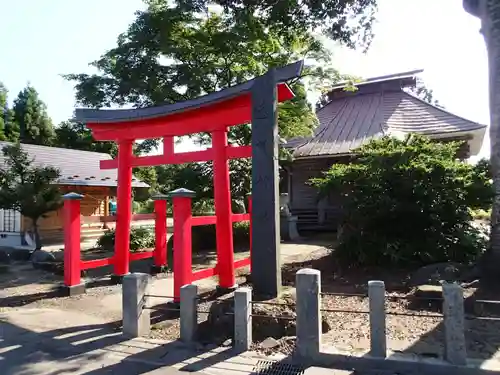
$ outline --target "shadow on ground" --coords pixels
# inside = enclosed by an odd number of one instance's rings
[[[201,371],[240,354],[230,348],[223,350],[215,350],[191,345],[187,345],[177,341],[161,345],[153,344],[145,340],[127,340],[116,328],[118,324],[106,324],[84,325],[69,328],[59,329],[38,333],[24,329],[7,322],[0,322],[2,337],[0,341],[0,348],[2,367],[2,375],[12,375],[16,374],[33,375],[50,373],[45,371],[50,370],[51,375],[70,373],[93,375],[124,374],[131,375],[148,374],[152,371],[159,369],[165,369],[165,374],[176,374],[177,371],[165,368],[175,365],[181,371],[190,372]]]

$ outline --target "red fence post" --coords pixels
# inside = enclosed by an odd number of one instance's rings
[[[192,230],[191,219],[192,215],[191,202],[195,194],[194,192],[183,188],[172,190],[169,194],[173,201],[174,236],[173,247],[174,293],[174,302],[180,302],[180,291],[181,287],[191,283],[192,279]]]
[[[214,187],[215,209],[217,219],[216,224],[217,266],[219,278],[219,287],[223,289],[235,289],[234,253],[233,246],[233,233],[231,198],[231,193],[229,169],[229,164],[226,149],[228,143],[226,130],[219,130],[212,133],[212,146],[214,150],[214,159],[213,163],[214,175]]]
[[[249,247],[250,259],[252,255],[252,197],[251,193],[247,195],[248,199],[248,212],[250,216],[249,223]],[[251,269],[251,263],[250,265],[250,271]]]
[[[81,212],[80,205],[80,201],[84,196],[76,193],[68,193],[63,196],[64,200],[64,274],[65,292],[69,295],[75,295],[85,293],[85,284],[81,282],[80,256],[81,248],[81,223],[80,216]]]
[[[152,273],[154,274],[164,272],[167,266],[167,196],[159,193],[152,196],[154,202],[155,222],[155,239],[154,260],[154,264],[152,268]]]
[[[115,236],[115,250],[113,262],[114,264],[114,275],[111,277],[117,282],[121,282],[122,277],[129,273],[130,243],[130,227],[132,215],[132,172],[133,140],[125,140],[118,143],[118,171],[117,194],[117,218]]]

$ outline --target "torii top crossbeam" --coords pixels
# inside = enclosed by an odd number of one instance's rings
[[[207,132],[227,127],[251,122],[251,111],[252,107],[250,94],[256,78],[244,83],[194,99],[162,106],[134,109],[119,109],[99,110],[83,108],[76,108],[75,113],[76,120],[85,123],[91,130],[95,140],[105,141],[116,141],[128,139],[141,139],[174,136],[181,136],[199,132]],[[299,76],[302,68],[302,61],[274,70],[278,94],[278,101],[285,101],[293,98],[294,94],[285,82]]]

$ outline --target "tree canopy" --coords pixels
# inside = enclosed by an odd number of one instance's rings
[[[0,140],[5,140],[5,129],[12,117],[12,114],[7,102],[8,90],[1,81],[0,84]]]
[[[13,141],[17,140],[19,136],[19,132],[17,124],[15,124],[13,111],[10,107],[8,101],[8,89],[0,81],[0,113],[1,117],[0,122],[0,140],[6,140]]]
[[[317,30],[331,39],[338,41],[350,47],[367,47],[372,39],[372,24],[375,16],[377,0],[334,0],[314,1],[292,0],[177,0],[173,2],[183,11],[205,13],[213,6],[220,6],[224,11],[237,22],[248,23],[252,24],[257,22],[266,28],[274,31],[285,37],[292,37],[300,33],[306,33],[312,30]],[[146,2],[152,6],[164,6],[164,1],[150,0]]]
[[[92,136],[91,130],[86,127],[83,123],[68,121],[64,121],[55,128],[55,133],[54,146],[64,148],[74,149],[97,152],[107,153],[115,156],[118,148],[114,142],[95,142]]]
[[[54,138],[54,129],[45,104],[41,99],[37,91],[33,86],[29,85],[19,92],[13,103],[12,108],[8,102],[8,90],[0,81],[0,140],[6,140],[12,142],[18,142],[45,145],[49,146],[53,144]]]
[[[54,131],[52,121],[48,115],[45,103],[41,100],[37,91],[33,86],[29,85],[20,91],[17,97],[14,101],[13,111],[14,115],[14,121],[17,125],[19,130],[19,138],[22,143],[29,143],[43,145],[51,145],[54,137]],[[8,137],[15,141],[17,129],[12,131],[12,135]]]

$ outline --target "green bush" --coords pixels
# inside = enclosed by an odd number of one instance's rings
[[[390,265],[407,266],[449,261],[468,263],[485,250],[485,241],[479,230],[473,227],[470,208],[490,207],[493,192],[488,169],[484,163],[475,166],[456,160],[459,142],[437,143],[423,137],[412,136],[403,140],[387,137],[373,141],[357,150],[355,160],[347,164],[336,164],[321,178],[312,180],[313,185],[318,187],[323,195],[340,196],[341,226],[338,244],[333,256],[348,265]]]
[[[132,203],[132,212],[135,214],[140,212],[141,208],[141,206],[142,206],[140,202],[134,201]]]
[[[151,200],[149,200],[142,202],[139,210],[139,213],[143,214],[152,213],[154,212],[154,201],[150,199]]]
[[[155,244],[154,230],[144,227],[132,227],[130,235],[130,251],[135,252],[144,249],[154,248]],[[96,246],[102,249],[109,250],[113,250],[115,243],[115,229],[108,229],[97,241]]]
[[[213,215],[215,211],[215,208],[214,199],[198,199],[200,200],[194,199],[192,205],[192,211],[193,215],[200,215],[198,216],[207,215]]]
[[[205,225],[203,226],[196,226],[192,228],[192,249],[193,253],[214,250],[216,249],[216,232],[215,225]],[[249,241],[250,237],[249,228],[249,222],[238,222],[233,224],[233,246],[236,250],[240,249],[247,250],[249,249]],[[169,251],[172,249],[174,236],[171,236],[167,244]]]

